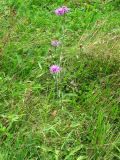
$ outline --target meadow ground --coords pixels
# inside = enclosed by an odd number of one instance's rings
[[[120,111],[119,107],[120,101],[120,0],[105,1],[99,0],[71,0],[67,1],[61,0],[8,0],[0,0],[0,160],[120,160]],[[56,16],[53,10],[64,5],[69,7],[70,11],[63,16]],[[51,74],[49,69],[52,64],[57,64],[62,68],[60,74]],[[50,44],[53,39],[58,39],[61,43],[56,49]],[[56,84],[56,76],[57,78],[57,87]]]

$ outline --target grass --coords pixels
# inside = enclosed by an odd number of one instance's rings
[[[68,1],[60,0],[56,1],[52,0],[32,0],[28,1],[16,0],[8,0],[10,1],[1,0],[0,3],[0,160],[120,160],[120,113],[119,107],[120,99],[120,11],[119,13],[120,4],[119,0],[109,1],[89,0],[84,1],[80,0]],[[49,73],[49,68],[53,63],[58,63],[60,58],[62,68],[58,86],[61,92],[61,99],[56,98],[54,77]],[[68,6],[72,10],[64,17],[57,17],[53,12],[56,8],[63,5]],[[55,50],[50,44],[52,40],[58,38],[63,44]]]

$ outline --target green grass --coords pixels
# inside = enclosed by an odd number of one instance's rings
[[[120,4],[119,0],[104,1],[96,0],[87,1],[77,0],[66,1],[62,0],[32,0],[28,1],[18,0],[1,0],[0,3],[0,160],[120,160],[120,111],[119,107],[120,101],[120,10]],[[56,98],[55,81],[48,68],[54,63],[58,63],[61,57],[61,64],[62,69],[58,83],[58,87],[61,93],[61,98]],[[58,17],[53,12],[56,8],[63,5],[68,6],[72,10],[64,17]],[[55,50],[50,43],[55,38],[59,39],[63,44]],[[63,32],[62,26],[64,29],[64,37]]]

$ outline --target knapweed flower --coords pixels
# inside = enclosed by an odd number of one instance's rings
[[[57,65],[52,65],[50,68],[50,72],[54,74],[57,73],[59,73],[61,71],[61,67],[60,67]]]
[[[55,14],[58,15],[63,15],[71,10],[67,7],[66,6],[62,6],[62,7],[55,10]]]
[[[51,41],[51,45],[55,47],[57,47],[61,44],[60,41],[56,40],[52,40],[54,41]]]

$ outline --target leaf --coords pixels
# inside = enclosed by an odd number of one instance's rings
[[[59,160],[59,150],[55,150],[55,160]]]
[[[81,149],[83,146],[84,145],[81,145],[76,147],[68,154],[70,155],[66,156],[65,160],[67,160],[68,159]]]
[[[81,156],[76,159],[78,160],[84,160],[88,158],[85,156]]]

